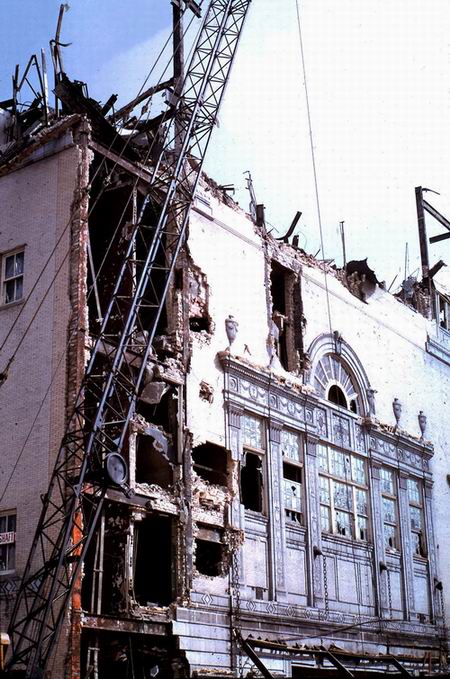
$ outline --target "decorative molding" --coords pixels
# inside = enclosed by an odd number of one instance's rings
[[[235,428],[240,429],[241,425],[241,418],[243,414],[244,409],[232,403],[227,402],[227,408],[229,423],[230,426]]]
[[[269,425],[269,437],[271,442],[278,444],[280,444],[281,440],[281,432],[283,428],[283,424],[270,418]]]

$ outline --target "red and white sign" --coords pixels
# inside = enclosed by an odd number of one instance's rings
[[[10,532],[0,533],[0,545],[11,544],[15,543],[15,535],[16,535],[14,531]]]

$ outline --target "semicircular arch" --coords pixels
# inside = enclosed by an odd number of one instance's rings
[[[340,337],[329,334],[321,334],[313,340],[308,350],[311,366],[308,372],[307,380],[310,385],[314,387],[321,397],[331,401],[361,415],[370,413],[368,398],[368,393],[371,388],[367,373],[353,348],[344,340]]]

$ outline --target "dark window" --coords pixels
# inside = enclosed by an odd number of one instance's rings
[[[274,335],[275,347],[279,360],[283,368],[288,370],[295,365],[294,349],[293,326],[291,316],[293,303],[289,304],[289,293],[292,297],[292,284],[293,273],[273,261],[271,271],[272,320],[273,325],[272,334]]]
[[[137,483],[157,484],[166,489],[173,481],[173,468],[171,463],[168,458],[170,453],[168,440],[163,433],[156,429],[153,430],[157,438],[150,435],[138,434],[136,438],[136,456],[135,479]]]
[[[344,393],[340,387],[336,385],[332,385],[329,390],[328,395],[328,400],[344,408],[348,408],[347,401]],[[356,410],[356,403],[355,405],[355,412]]]
[[[245,464],[241,470],[241,500],[245,508],[257,512],[263,512],[263,480],[262,459],[257,455],[246,451],[245,456]]]
[[[199,332],[203,331],[210,332],[210,319],[206,317],[191,317],[189,320],[189,326],[191,331],[195,332]]]
[[[219,543],[200,539],[196,539],[196,568],[199,573],[210,576],[217,576],[222,574],[223,546]]]
[[[135,523],[134,578],[134,592],[137,602],[143,606],[160,605],[168,605],[173,600],[172,591],[172,546],[173,542],[172,527],[172,519],[164,517],[152,517]]]
[[[211,443],[207,443],[196,447],[192,451],[193,467],[196,473],[203,479],[213,484],[227,486],[227,451],[223,448]]]

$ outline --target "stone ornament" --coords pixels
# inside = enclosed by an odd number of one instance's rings
[[[423,411],[420,411],[418,415],[418,421],[421,433],[421,440],[422,438],[423,440],[426,429],[427,423],[427,418]]]
[[[225,321],[225,325],[226,333],[230,347],[235,340],[237,336],[238,330],[238,323],[231,314]]]
[[[398,398],[395,398],[392,404],[394,415],[396,422],[396,427],[398,427],[402,412],[402,405]]]
[[[376,415],[375,400],[375,395],[377,392],[377,390],[368,387],[367,392],[367,398],[369,405],[369,414],[374,416]]]

